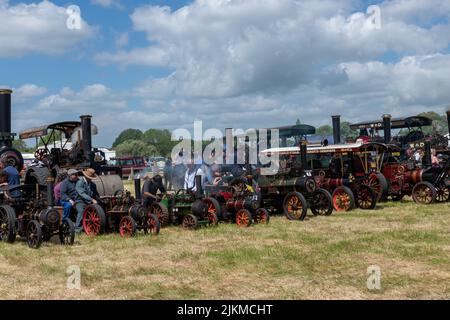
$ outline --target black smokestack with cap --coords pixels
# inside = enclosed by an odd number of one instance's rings
[[[334,145],[335,144],[340,144],[341,142],[341,136],[340,115],[335,115],[333,116],[332,116],[333,134]]]
[[[303,170],[307,170],[307,146],[306,141],[302,141],[300,144],[300,148],[301,162],[302,168]]]
[[[203,198],[202,197],[203,193],[202,186],[202,177],[201,175],[197,175],[196,177],[195,175],[195,184],[196,190],[195,194],[197,199]]]
[[[448,128],[449,136],[450,134],[450,111],[449,109],[446,113],[447,115]],[[449,137],[450,139],[450,136]]]
[[[53,194],[54,186],[54,179],[52,176],[48,176],[46,179],[47,193],[47,199],[48,205],[49,207],[53,207],[55,203],[54,198],[54,192]]]
[[[91,163],[92,143],[91,118],[93,117],[90,115],[83,115],[79,118],[81,118],[82,140],[82,144],[83,154],[85,161],[86,162],[90,164]]]
[[[384,114],[382,120],[383,118],[383,120],[384,140],[385,144],[389,144],[391,141],[391,115],[388,114]]]
[[[12,91],[8,89],[0,89],[0,147],[12,147],[12,140],[13,136],[11,133],[11,97]]]
[[[427,140],[426,139],[424,149],[424,154],[423,163],[424,167],[430,167],[432,164],[431,146],[431,141]]]
[[[141,193],[141,179],[139,178],[135,178],[134,180],[135,196],[135,197],[137,201],[141,201],[142,194]]]

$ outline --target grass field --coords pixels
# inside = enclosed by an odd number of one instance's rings
[[[123,239],[114,234],[96,238],[78,237],[74,247],[62,247],[53,243],[46,243],[38,250],[29,249],[22,240],[12,244],[0,243],[0,298],[7,299],[189,299],[399,299],[450,298],[450,204],[419,206],[409,202],[380,204],[378,209],[373,211],[356,210],[350,213],[337,214],[327,217],[310,217],[304,222],[287,221],[284,217],[274,217],[269,225],[260,225],[240,230],[234,225],[221,224],[214,228],[205,228],[192,232],[184,231],[177,227],[162,229],[159,236],[146,236],[142,234],[132,239]],[[81,290],[69,290],[66,286],[67,277],[66,268],[71,265],[78,265],[81,270]],[[381,269],[381,290],[367,289],[367,267],[377,264]]]

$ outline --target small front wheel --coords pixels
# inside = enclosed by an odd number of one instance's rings
[[[124,216],[121,220],[119,224],[119,232],[121,237],[134,237],[136,234],[136,223],[134,219],[130,216]]]
[[[243,228],[249,227],[252,223],[252,214],[246,209],[240,209],[236,214],[236,224],[240,227],[245,227]]]
[[[29,247],[35,249],[39,248],[41,245],[43,240],[42,231],[41,225],[37,221],[33,220],[28,223],[27,230],[27,242]]]

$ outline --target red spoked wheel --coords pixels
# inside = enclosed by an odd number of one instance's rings
[[[120,220],[119,225],[119,232],[121,237],[134,237],[136,234],[136,223],[134,219],[130,216],[125,216]]]
[[[249,227],[252,223],[252,214],[246,209],[240,209],[236,214],[236,224],[240,227],[246,228]]]
[[[375,191],[371,188],[365,185],[362,185],[358,188],[357,193],[357,203],[358,207],[364,210],[371,210],[375,208],[377,200],[377,196]]]
[[[93,205],[88,205],[85,209],[83,213],[83,227],[86,234],[90,236],[96,236],[101,234],[105,232],[106,226],[106,216],[104,211],[102,207],[97,204],[91,204]]]
[[[355,198],[353,192],[348,187],[342,186],[335,189],[332,196],[334,209],[338,212],[345,212],[349,211],[353,209],[355,205]]]
[[[369,175],[363,182],[364,185],[368,186],[373,189],[376,193],[377,197],[377,201],[381,201],[387,197],[388,189],[388,183],[385,177],[382,173],[376,173],[374,172],[369,174]]]
[[[168,225],[170,221],[170,218],[168,208],[163,204],[158,202],[154,202],[150,207],[150,212],[155,215],[158,219],[158,220],[162,227],[164,227]]]
[[[214,198],[208,197],[203,200],[207,207],[207,218],[209,222],[210,225],[217,225],[219,217],[221,217],[221,208],[219,202]]]
[[[436,199],[436,190],[434,186],[430,183],[428,182],[420,182],[415,185],[412,192],[412,197],[414,201],[415,202],[419,204],[428,204],[426,205],[433,203]]]
[[[149,214],[147,218],[147,230],[150,234],[154,235],[158,235],[160,231],[161,226],[157,216],[153,214]]]
[[[284,213],[289,220],[304,220],[306,216],[308,206],[306,200],[303,195],[298,192],[291,192],[284,198],[283,205]]]
[[[264,208],[260,208],[256,210],[254,217],[254,223],[257,224],[268,224],[270,220],[270,216],[268,211]]]
[[[187,214],[189,215],[184,216],[182,222],[182,227],[187,230],[194,230],[198,228],[198,218],[195,216],[191,214]]]

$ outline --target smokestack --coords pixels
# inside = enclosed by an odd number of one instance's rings
[[[141,182],[140,178],[135,178],[134,180],[135,196],[135,197],[137,201],[141,201],[142,200],[141,189]]]
[[[11,133],[11,98],[12,90],[6,89],[0,89],[0,147],[12,147],[12,140],[13,136]]]
[[[84,158],[86,162],[90,164],[91,163],[92,143],[91,118],[93,117],[90,115],[83,115],[79,117],[81,118],[82,137],[82,145]]]
[[[46,178],[47,194],[47,199],[48,205],[49,207],[53,207],[55,203],[54,202],[54,182],[54,178],[50,176]]]
[[[303,170],[307,170],[307,146],[306,141],[302,141],[300,144],[301,162],[302,168]]]
[[[203,194],[202,185],[202,177],[201,175],[197,175],[196,177],[195,175],[195,182],[196,190],[195,194],[197,199],[198,199],[202,198]]]
[[[334,144],[340,144],[341,142],[341,136],[340,117],[342,116],[338,115],[334,115],[333,117],[332,115],[333,134]]]
[[[450,134],[450,110],[449,110],[445,113],[447,113],[447,118],[448,126],[449,136]],[[450,139],[450,136],[449,137]]]
[[[429,167],[432,165],[431,148],[431,141],[427,140],[426,139],[424,149],[424,154],[423,163],[424,167]]]
[[[391,116],[390,114],[386,114],[382,116],[383,121],[384,139],[385,144],[389,144],[391,141]]]

